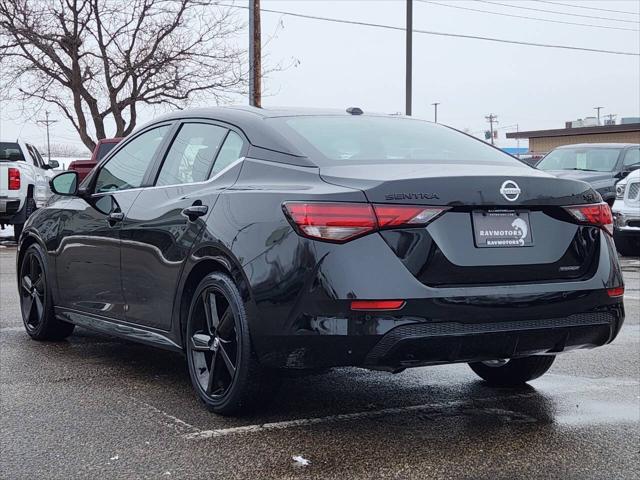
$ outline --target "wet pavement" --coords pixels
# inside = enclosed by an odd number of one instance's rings
[[[287,379],[275,399],[260,412],[244,418],[223,418],[206,412],[191,390],[185,360],[179,355],[78,329],[68,341],[60,343],[36,343],[22,329],[14,277],[14,249],[8,242],[0,243],[0,478],[268,478],[401,478],[502,479],[529,478],[597,479],[640,478],[640,270],[638,260],[623,259],[626,284],[627,323],[613,345],[561,355],[547,374],[523,389],[488,388],[464,365],[418,368],[395,375],[343,368],[312,377]]]

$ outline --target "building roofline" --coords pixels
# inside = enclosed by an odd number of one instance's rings
[[[506,133],[506,138],[523,139],[545,137],[555,137],[579,135],[585,135],[603,133],[629,132],[640,131],[640,123],[631,123],[627,124],[608,125],[589,127],[565,128],[559,129],[513,132]]]

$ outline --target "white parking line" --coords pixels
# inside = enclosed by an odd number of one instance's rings
[[[533,392],[501,396],[449,401],[399,407],[394,407],[376,410],[324,416],[324,417],[307,418],[277,422],[219,429],[198,431],[183,435],[185,439],[195,440],[212,438],[230,435],[239,435],[272,431],[277,430],[335,422],[348,421],[398,414],[403,414],[441,408],[470,405],[481,403],[518,399],[524,399],[539,396],[541,392],[535,391]],[[584,379],[589,382],[594,381],[599,383],[575,388],[562,388],[562,394],[596,391],[605,391],[613,388],[639,386],[639,382],[633,380],[615,379]],[[564,377],[564,375],[549,375]]]

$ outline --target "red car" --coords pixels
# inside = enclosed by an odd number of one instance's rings
[[[78,181],[82,181],[87,175],[96,165],[101,160],[122,140],[122,137],[114,137],[116,138],[100,139],[94,149],[90,160],[76,160],[70,163],[68,169],[73,170],[78,172]]]

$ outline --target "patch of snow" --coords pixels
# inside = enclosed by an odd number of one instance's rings
[[[3,239],[10,238],[14,237],[14,229],[13,225],[6,225],[4,229],[0,229],[0,239]]]
[[[309,466],[311,462],[303,457],[299,455],[292,457],[294,462],[294,465],[298,467],[304,467]]]

